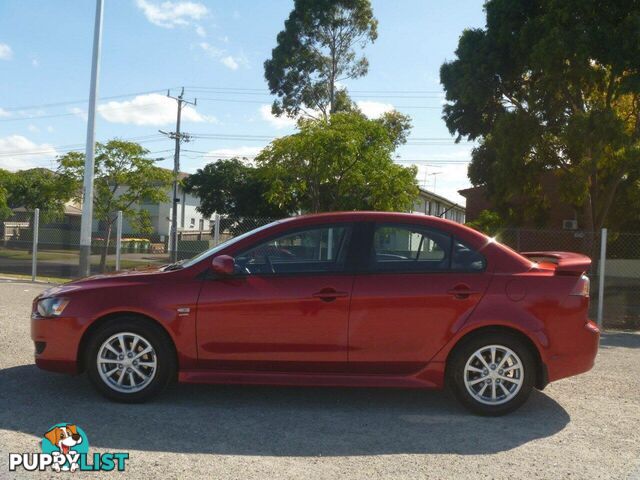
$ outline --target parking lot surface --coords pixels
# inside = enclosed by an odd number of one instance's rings
[[[227,478],[250,479],[319,478],[390,479],[426,478],[627,479],[640,480],[640,334],[611,332],[604,335],[594,371],[549,385],[544,392],[534,392],[528,403],[514,414],[499,418],[483,418],[470,415],[443,392],[370,389],[337,389],[175,385],[154,402],[140,405],[113,404],[95,393],[84,376],[70,377],[41,371],[33,365],[33,346],[29,336],[29,315],[32,298],[46,287],[27,283],[0,283],[0,478],[49,478],[51,473],[8,472],[8,452],[39,452],[39,439],[51,425],[61,422],[75,423],[85,430],[91,446],[90,452],[130,452],[126,473],[100,473],[99,478]],[[74,478],[97,478],[95,474],[75,472]]]

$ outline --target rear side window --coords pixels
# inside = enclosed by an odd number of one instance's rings
[[[450,235],[430,229],[417,226],[403,225],[378,225],[374,231],[373,248],[370,264],[374,271],[416,271],[420,272],[437,271],[445,271],[449,269],[451,250],[451,239]]]

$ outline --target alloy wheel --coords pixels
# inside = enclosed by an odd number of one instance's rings
[[[464,368],[464,383],[467,390],[474,400],[487,405],[501,405],[513,399],[521,389],[525,373],[522,361],[514,351],[502,345],[487,345],[476,350],[468,359]]]
[[[157,370],[157,354],[149,341],[140,335],[132,332],[120,332],[113,335],[103,342],[98,351],[96,362],[100,378],[109,388],[122,393],[133,393],[141,391],[153,380]]]

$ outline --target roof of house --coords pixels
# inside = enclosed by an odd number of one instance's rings
[[[422,188],[419,188],[419,195],[430,198],[430,199],[434,199],[450,206],[454,206],[464,210],[466,208],[460,205],[455,202],[448,199],[447,198]]]
[[[82,216],[82,209],[76,205],[70,204],[64,204],[64,215],[73,216]],[[26,207],[18,207],[11,210],[16,213],[31,212]]]

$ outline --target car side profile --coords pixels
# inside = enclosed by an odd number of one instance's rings
[[[471,228],[432,216],[374,212],[341,212],[296,217],[278,221],[221,244],[188,261],[156,268],[93,276],[47,290],[34,300],[31,323],[36,365],[47,370],[75,374],[86,372],[93,385],[110,400],[139,403],[159,393],[169,382],[364,387],[449,388],[463,405],[478,414],[501,415],[522,406],[533,388],[543,389],[548,383],[589,370],[593,366],[599,343],[599,328],[588,319],[589,291],[589,257],[567,252],[517,253]]]

